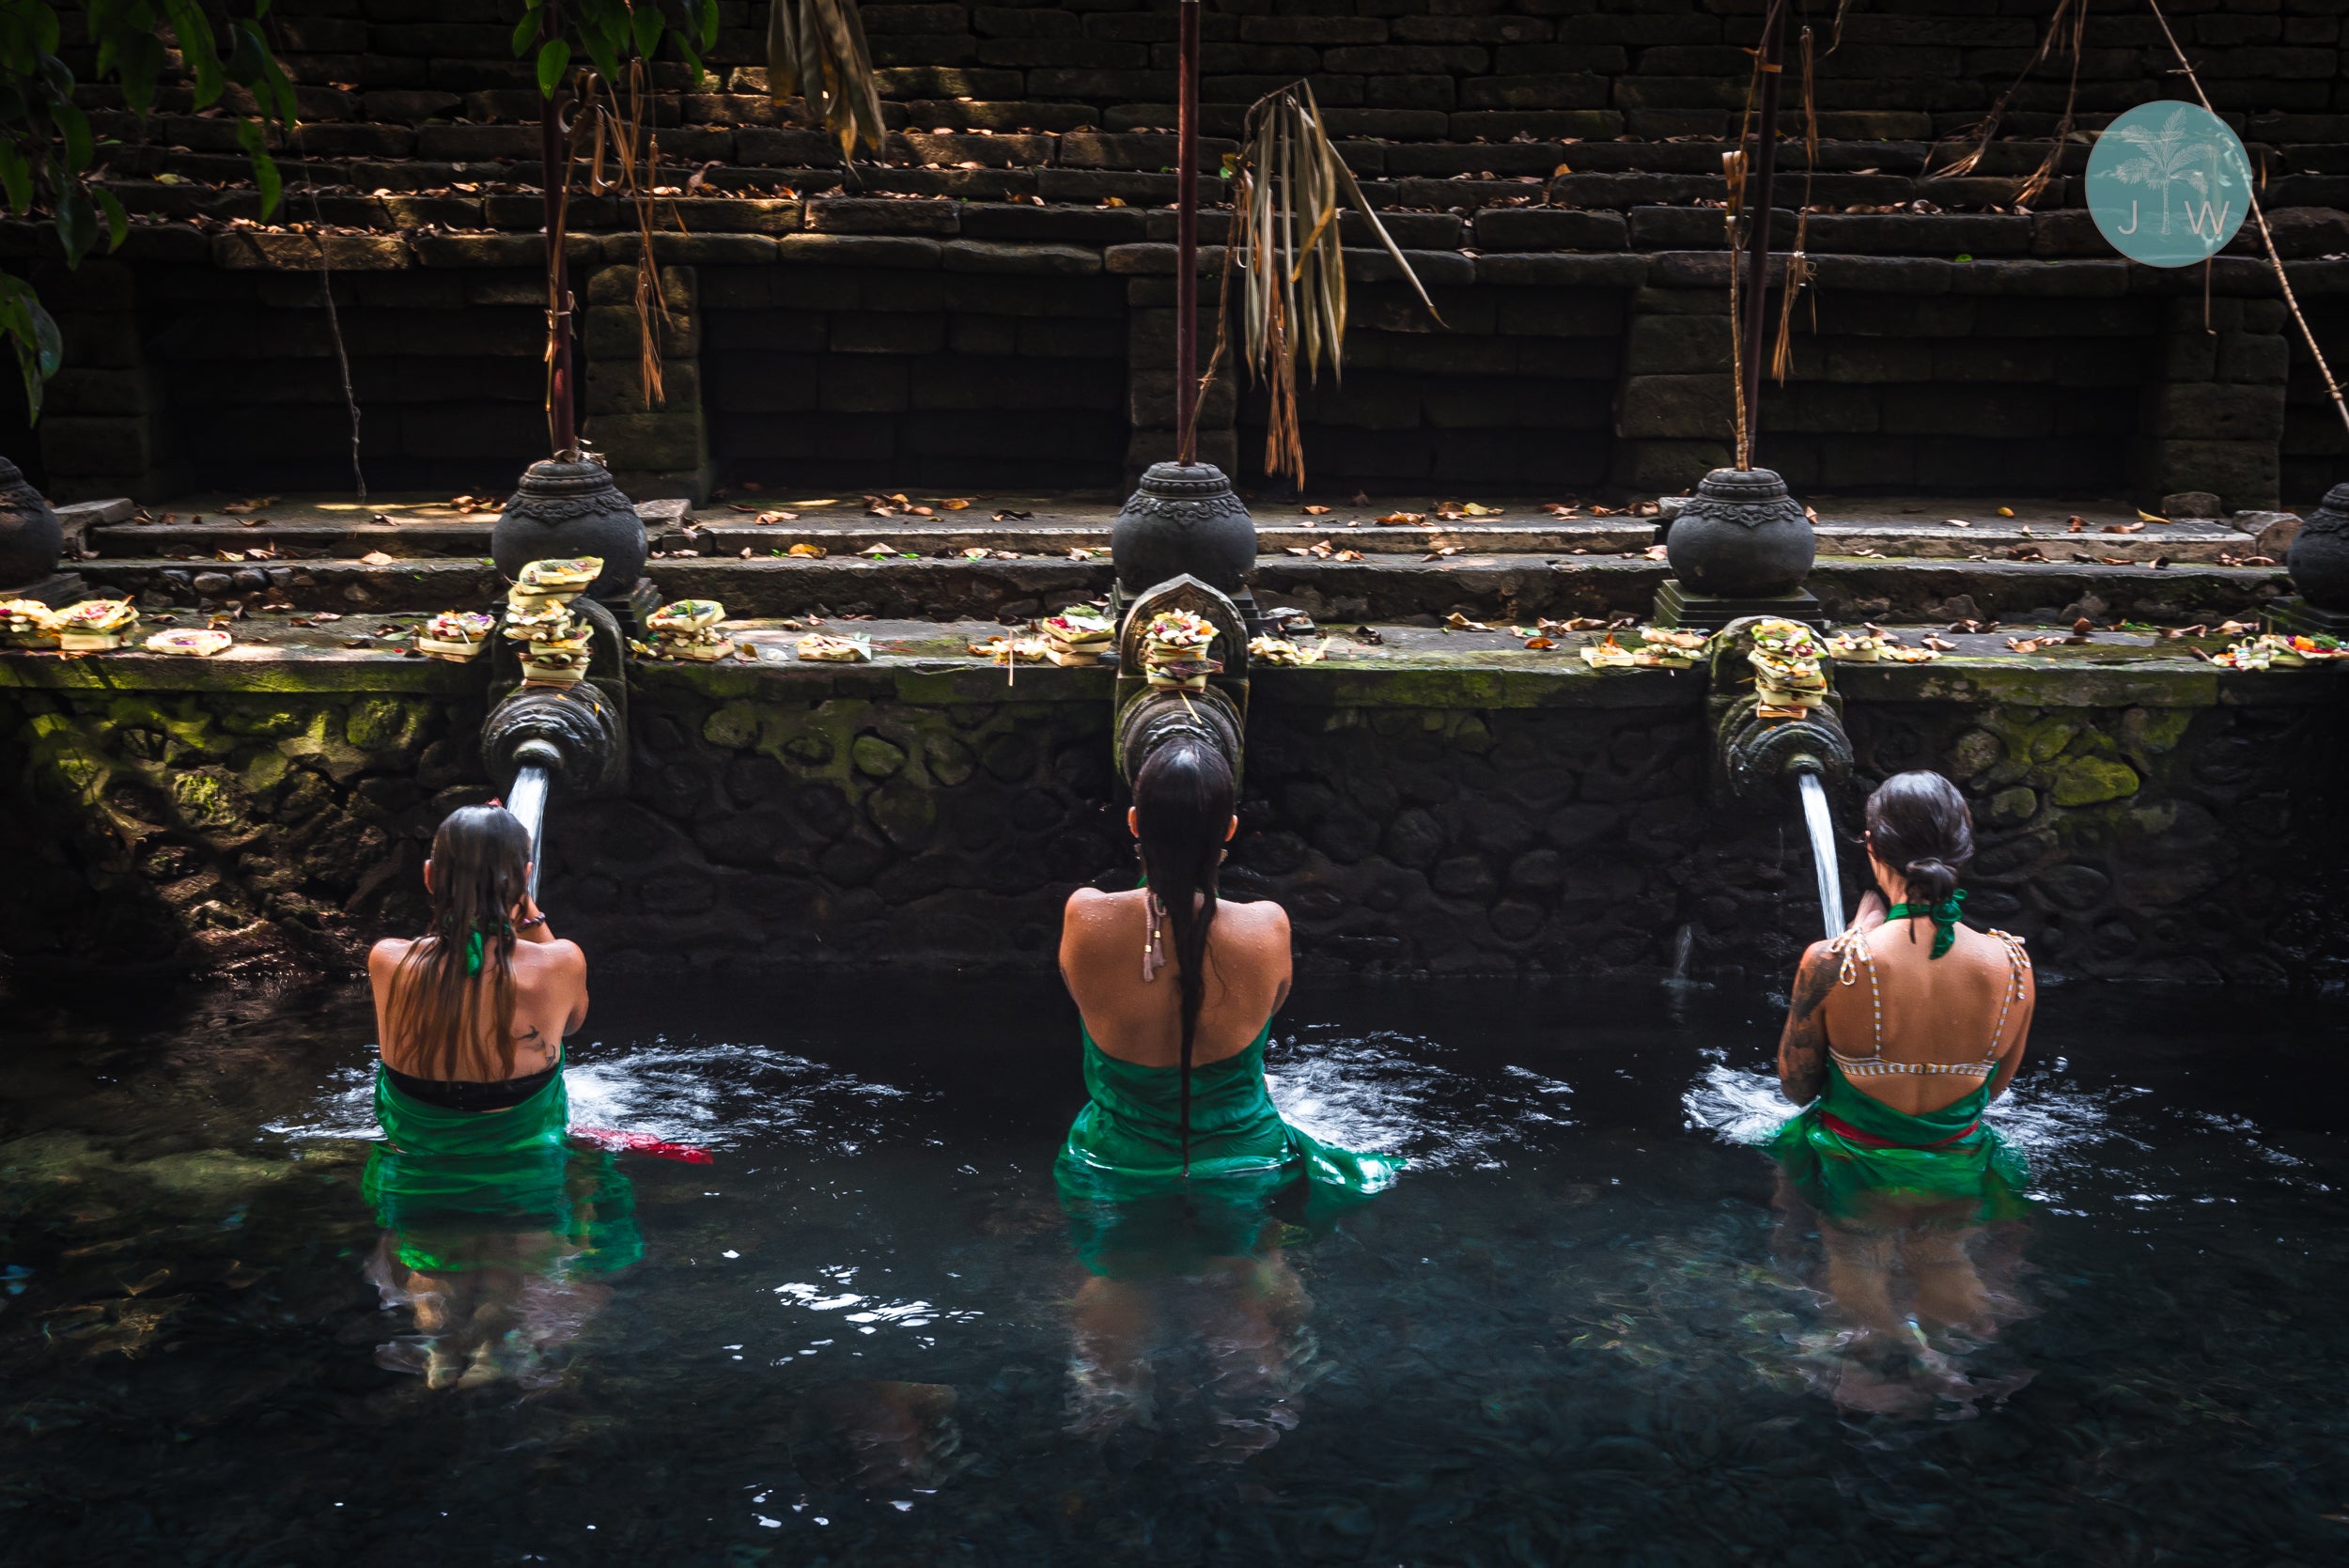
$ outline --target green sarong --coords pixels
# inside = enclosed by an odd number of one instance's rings
[[[1270,1024],[1242,1053],[1192,1069],[1189,1175],[1184,1172],[1179,1105],[1180,1069],[1140,1065],[1107,1055],[1086,1032],[1083,1037],[1084,1079],[1092,1099],[1077,1117],[1056,1161],[1055,1175],[1077,1252],[1090,1271],[1118,1279],[1198,1273],[1213,1259],[1252,1255],[1266,1231],[1275,1197],[1302,1196],[1301,1220],[1309,1231],[1328,1221],[1343,1205],[1390,1187],[1406,1162],[1398,1157],[1359,1153],[1323,1143],[1283,1120],[1266,1087],[1263,1061]]]
[[[1901,1112],[1858,1089],[1830,1058],[1826,1086],[1818,1098],[1777,1130],[1767,1147],[1796,1189],[1822,1215],[1835,1220],[1859,1220],[1935,1211],[1954,1222],[2013,1219],[2026,1211],[2029,1172],[2025,1159],[1983,1120],[1990,1097],[1988,1082],[1946,1108],[1917,1116]]]
[[[568,1138],[568,1094],[560,1072],[529,1099],[508,1109],[483,1112],[455,1111],[427,1104],[395,1088],[379,1065],[374,1104],[384,1139],[370,1151],[361,1192],[396,1242],[403,1265],[425,1272],[459,1272],[494,1266],[587,1274],[613,1273],[638,1261],[644,1249],[633,1215],[632,1187],[609,1152]],[[526,1234],[534,1244],[517,1248]]]

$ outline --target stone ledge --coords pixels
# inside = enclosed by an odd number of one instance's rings
[[[1383,647],[1334,637],[1325,662],[1302,669],[1258,668],[1252,673],[1255,702],[1315,707],[1697,709],[1709,689],[1703,669],[1595,671],[1575,652],[1587,635],[1568,636],[1557,650],[1529,651],[1505,635],[1388,626]],[[2026,655],[1985,651],[1997,639],[1986,634],[1930,665],[1838,665],[1838,690],[1852,704],[2003,705],[2076,708],[2349,706],[2349,673],[2326,670],[2224,672],[2169,644],[2137,638]],[[990,623],[830,622],[826,629],[872,635],[878,654],[872,662],[846,665],[798,660],[791,649],[799,632],[753,619],[731,623],[738,642],[759,651],[758,662],[634,662],[631,678],[643,691],[814,703],[843,699],[919,704],[1100,703],[1106,731],[1113,671],[1026,664],[1012,673],[966,654],[967,643],[1001,630]],[[455,696],[482,694],[490,667],[415,659],[389,648],[348,649],[332,645],[337,632],[261,617],[244,624],[272,644],[247,643],[208,660],[131,651],[70,658],[16,651],[0,653],[0,690],[215,691],[254,693],[392,691]]]

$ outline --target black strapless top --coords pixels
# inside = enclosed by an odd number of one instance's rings
[[[555,1063],[537,1073],[504,1080],[438,1080],[407,1075],[383,1063],[381,1068],[391,1084],[402,1093],[435,1108],[462,1112],[478,1112],[506,1110],[521,1104],[547,1086],[563,1068],[560,1057]]]

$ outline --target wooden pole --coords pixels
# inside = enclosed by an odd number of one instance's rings
[[[1197,127],[1200,49],[1200,0],[1178,0],[1178,135],[1177,270],[1175,287],[1175,339],[1176,458],[1185,464],[1196,460],[1195,416],[1199,401],[1197,322],[1198,174]]]
[[[568,277],[564,188],[567,171],[561,119],[564,93],[559,87],[555,95],[543,99],[541,112],[542,180],[544,222],[547,245],[549,334],[549,432],[553,453],[558,457],[574,452],[579,444],[574,380],[572,305]],[[560,25],[558,0],[551,0],[542,15],[541,41],[552,40]]]
[[[1767,314],[1767,277],[1786,0],[1775,0],[1766,16],[1761,45],[1758,145],[1749,162],[1751,183],[1747,196],[1750,225],[1745,299],[1743,373],[1748,439],[1742,466],[1754,466],[1759,446],[1759,404]]]

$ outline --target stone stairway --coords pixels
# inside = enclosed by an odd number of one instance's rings
[[[652,577],[665,598],[716,598],[736,616],[824,615],[1020,621],[1108,593],[1114,495],[1022,494],[978,497],[911,496],[894,516],[871,516],[862,498],[804,495],[693,508],[676,502],[644,504]],[[1812,585],[1833,613],[1850,620],[2069,622],[2077,617],[2177,626],[2249,614],[2284,589],[2282,576],[2248,525],[2289,528],[2295,520],[2275,516],[2145,522],[2119,505],[2022,503],[1999,511],[1946,498],[1830,503],[1819,514],[1821,557]],[[1487,620],[1646,615],[1669,568],[1655,547],[1653,505],[1602,517],[1558,517],[1541,503],[1499,497],[1472,515],[1429,497],[1404,497],[1307,515],[1300,506],[1259,505],[1258,596],[1330,622],[1436,623],[1455,613]],[[344,498],[193,499],[135,513],[123,503],[84,520],[82,573],[98,591],[132,595],[153,609],[280,607],[305,612],[417,612],[492,603],[504,586],[487,556],[494,512],[416,496],[363,505]]]
[[[1081,8],[872,3],[864,8],[892,134],[880,156],[843,168],[831,143],[765,97],[759,8],[728,0],[708,79],[659,66],[657,253],[671,268],[661,405],[637,385],[633,217],[609,198],[574,199],[591,431],[632,494],[692,496],[738,481],[1112,489],[1172,444],[1172,5],[1097,0]],[[1211,170],[1250,99],[1300,77],[1314,86],[1343,154],[1444,313],[1440,332],[1415,311],[1358,216],[1344,219],[1357,294],[1346,379],[1306,398],[1306,449],[1319,474],[1371,487],[1674,490],[1723,458],[1729,391],[1721,154],[1735,128],[1757,17],[1687,0],[1248,0],[1207,11],[1204,118]],[[539,434],[538,101],[498,21],[458,0],[294,0],[273,13],[304,118],[286,147],[287,205],[267,226],[228,120],[166,109],[143,126],[86,94],[101,132],[124,137],[109,183],[137,221],[122,259],[54,283],[73,347],[38,444],[53,493],[161,496],[201,485],[336,483],[349,439],[319,290],[334,289],[379,475],[455,487],[506,484]],[[1798,320],[1790,380],[1765,393],[1766,458],[1800,490],[1978,490],[1985,478],[2045,493],[2214,489],[2234,509],[2312,500],[2349,450],[2303,363],[2249,230],[2205,274],[2161,273],[2114,258],[2083,210],[2078,144],[2029,211],[2015,204],[2063,105],[2060,80],[2043,71],[2017,94],[1977,170],[1952,176],[1970,126],[2028,61],[2045,19],[1925,0],[1900,15],[1850,14],[1818,64],[1819,151],[1782,147],[1778,244],[1806,206],[1818,288]],[[2178,18],[2206,85],[2251,146],[2278,238],[2320,334],[2349,331],[2349,102],[2332,0],[2279,0],[2277,11]],[[2092,15],[2078,101],[2083,125],[2179,87],[2150,18]],[[1262,400],[1228,383],[1207,400],[1205,451],[1241,474],[1262,442]],[[1207,212],[1204,266],[1221,267],[1223,213]]]

